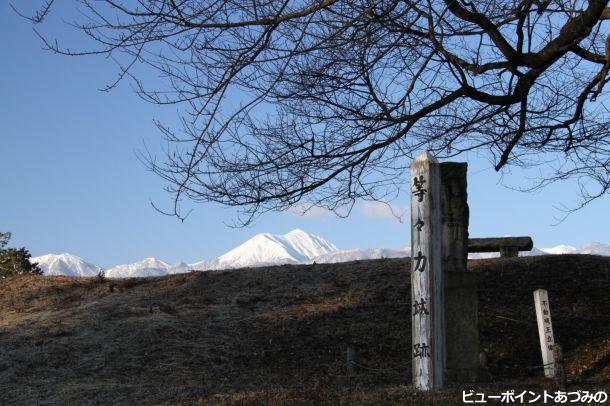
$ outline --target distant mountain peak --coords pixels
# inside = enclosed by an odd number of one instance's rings
[[[236,268],[267,265],[305,262],[315,257],[333,252],[338,249],[332,243],[321,237],[310,234],[300,229],[295,229],[285,234],[279,235],[268,233],[258,233],[237,247],[215,259],[202,261],[188,265],[182,261],[175,264],[170,264],[156,258],[150,257],[135,263],[114,266],[106,271],[107,277],[121,277],[152,276],[183,272],[187,272],[189,269],[204,270]]]
[[[579,250],[578,249],[572,246],[562,244],[554,247],[548,248],[542,248],[541,250],[546,253],[549,254],[568,254],[575,253]]]
[[[139,262],[141,263],[150,264],[157,264],[159,263],[166,264],[165,262],[161,260],[154,257],[148,257]]]
[[[599,255],[606,256],[610,256],[610,244],[606,244],[598,242],[594,242],[585,245],[579,249],[579,252],[585,254]]]
[[[31,258],[30,261],[37,263],[42,270],[44,275],[56,275],[79,276],[90,276],[97,275],[102,269],[101,267],[88,263],[78,256],[67,253],[60,254],[49,254]]]
[[[306,261],[315,257],[332,252],[338,249],[330,242],[321,237],[311,234],[299,229],[295,229],[285,234],[281,235],[266,233],[257,234],[242,244],[219,257],[214,265],[215,268],[220,268],[227,267],[231,268],[252,266],[278,263],[296,263]]]
[[[185,263],[181,262],[174,264],[167,263],[154,257],[148,257],[141,261],[129,264],[124,264],[115,266],[105,271],[105,275],[109,277],[128,277],[151,276],[158,276],[168,274],[187,272],[189,268]]]

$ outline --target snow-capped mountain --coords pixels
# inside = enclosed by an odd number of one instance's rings
[[[540,249],[545,253],[550,254],[572,254],[577,253],[578,249],[574,247],[567,245],[559,245],[554,247],[548,248],[544,248]]]
[[[210,270],[272,265],[307,262],[319,256],[337,251],[336,247],[330,242],[321,237],[306,233],[298,228],[284,235],[276,235],[268,233],[257,234],[246,242],[213,260],[202,261],[189,265],[191,269],[202,270]]]
[[[320,255],[307,262],[326,263],[334,263],[373,259],[388,258],[395,258],[410,257],[410,247],[403,247],[405,248],[388,249],[382,248],[360,249],[350,249],[340,250]]]
[[[364,249],[348,249],[340,250],[333,244],[324,238],[296,229],[286,234],[278,235],[267,233],[258,234],[237,247],[215,259],[201,261],[190,264],[182,262],[170,264],[155,258],[148,258],[139,262],[114,266],[104,271],[107,277],[135,277],[154,276],[186,272],[190,270],[211,270],[286,264],[309,263],[332,263],[371,259],[409,257],[410,253],[410,246],[393,249],[380,248]],[[103,269],[91,264],[74,255],[68,254],[55,255],[51,254],[33,258],[32,262],[38,262],[46,275],[95,276]],[[521,252],[519,256],[527,256],[557,254],[586,254],[610,256],[610,244],[592,243],[579,248],[563,245],[550,248],[537,249],[527,252]],[[477,259],[498,257],[500,253],[469,253],[469,259]]]
[[[610,256],[610,244],[606,244],[595,242],[585,245],[578,250],[578,253],[582,254],[586,254],[606,256]]]
[[[148,258],[134,263],[118,265],[105,270],[105,275],[111,278],[157,276],[169,274],[188,272],[190,270],[211,270],[224,269],[307,262],[318,256],[331,253],[338,250],[333,244],[321,237],[296,229],[286,234],[278,235],[267,233],[258,234],[237,247],[215,259],[201,261],[190,264],[182,262],[171,264],[155,258]],[[97,267],[97,271],[93,275],[97,274],[101,268]]]
[[[169,274],[188,272],[189,266],[183,262],[179,262],[175,264],[169,264],[155,258],[147,258],[142,261],[130,264],[117,265],[105,271],[105,276],[113,278],[126,277],[153,276],[157,276]]]
[[[78,256],[66,253],[61,254],[50,254],[37,257],[31,258],[31,262],[37,263],[42,270],[44,275],[55,275],[78,276],[93,276],[98,274],[102,269],[101,267],[88,263]]]
[[[336,246],[321,237],[309,234],[299,229],[296,229],[284,235],[275,235],[267,233],[258,234],[241,245],[219,257],[214,264],[214,269],[258,266],[272,264],[281,264],[305,262],[316,257],[336,251]]]
[[[610,256],[610,244],[606,244],[598,242],[594,242],[585,245],[579,248],[577,248],[567,245],[559,245],[554,247],[548,248],[541,248],[542,251],[548,254],[586,254],[593,255]]]

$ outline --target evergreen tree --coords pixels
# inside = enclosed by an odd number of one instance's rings
[[[8,243],[12,235],[10,232],[5,232],[7,233],[1,232],[0,233],[0,249],[3,249]]]
[[[30,262],[31,255],[25,247],[19,248],[4,248],[8,243],[11,237],[11,232],[0,232],[0,279],[9,276],[27,274],[42,275],[43,273],[37,263]]]

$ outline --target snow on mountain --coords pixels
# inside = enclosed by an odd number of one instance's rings
[[[178,273],[183,273],[189,271],[189,266],[183,262],[179,262],[175,264],[169,264],[155,258],[148,258],[135,263],[129,264],[117,265],[105,271],[105,276],[113,278],[128,277],[155,276]]]
[[[577,252],[578,250],[577,248],[567,245],[559,245],[554,247],[548,248],[544,248],[540,249],[545,253],[550,254],[573,254]]]
[[[310,263],[333,263],[382,258],[398,258],[410,256],[410,246],[393,249],[380,248],[364,249],[350,249],[338,250],[336,246],[324,238],[296,229],[286,234],[278,235],[267,233],[258,234],[237,247],[214,259],[188,264],[181,262],[170,264],[155,258],[148,258],[139,262],[115,266],[105,271],[105,276],[117,278],[154,276],[187,272],[191,270],[212,270],[285,264]],[[70,254],[50,255],[32,258],[32,262],[38,262],[46,275],[93,276],[98,274],[102,268],[88,263],[76,256]],[[524,252],[520,252],[519,256],[527,256],[557,254],[586,254],[610,256],[610,244],[592,243],[579,248],[563,245]],[[498,257],[500,253],[469,253],[469,259],[477,259]]]
[[[610,244],[606,244],[598,242],[594,242],[585,245],[579,248],[574,247],[566,245],[559,245],[555,247],[549,248],[543,248],[542,251],[549,254],[586,254],[593,255],[610,256]]]
[[[410,256],[410,247],[404,247],[406,248],[388,249],[381,248],[363,249],[350,249],[340,250],[320,255],[307,262],[311,263],[313,262],[320,263],[334,263],[373,259],[388,258],[401,258]]]
[[[205,260],[199,261],[195,263],[189,264],[188,266],[190,270],[204,271],[211,270],[218,270],[223,269],[219,266],[219,262],[218,259],[213,259],[209,260]]]
[[[61,254],[49,254],[31,258],[30,261],[37,263],[42,270],[44,275],[55,275],[78,276],[93,276],[98,274],[103,269],[100,267],[86,262],[81,258],[75,255],[65,253]]]
[[[268,233],[258,234],[239,246],[212,261],[203,261],[192,265],[193,269],[222,269],[269,265],[274,264],[284,264],[305,262],[321,255],[336,251],[335,245],[321,237],[310,234],[298,229],[283,235],[276,235]]]
[[[168,274],[188,272],[190,270],[212,270],[294,263],[300,263],[321,255],[338,250],[333,244],[322,238],[297,229],[283,235],[276,235],[268,233],[258,234],[232,250],[215,259],[202,261],[191,264],[180,262],[176,264],[169,264],[155,258],[148,258],[142,261],[130,264],[119,265],[106,270],[106,276],[111,278],[156,276]]]
[[[604,244],[599,242],[596,242],[585,245],[579,249],[578,248],[578,253],[581,254],[599,255],[604,256],[610,256],[610,244]]]

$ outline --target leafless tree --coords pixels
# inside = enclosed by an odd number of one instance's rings
[[[131,76],[143,98],[155,104],[182,104],[181,129],[175,130],[157,123],[171,145],[163,160],[149,154],[142,157],[149,167],[167,181],[176,201],[171,213],[179,216],[182,197],[241,207],[245,224],[261,211],[286,209],[294,205],[319,205],[344,214],[357,199],[387,199],[408,186],[407,166],[415,153],[425,147],[443,159],[473,150],[484,151],[499,172],[504,167],[541,165],[549,167],[532,187],[574,177],[584,182],[582,205],[610,192],[610,117],[603,103],[610,60],[610,28],[603,22],[610,17],[607,1],[558,0],[554,1],[356,0],[79,0],[85,19],[74,26],[93,39],[98,48],[72,52],[46,34],[40,36],[50,50],[67,55],[103,54],[114,58],[120,66],[118,80]],[[154,69],[165,78],[169,87],[149,89],[136,73],[138,65]],[[33,19],[37,23],[53,10],[53,2],[46,1]]]

